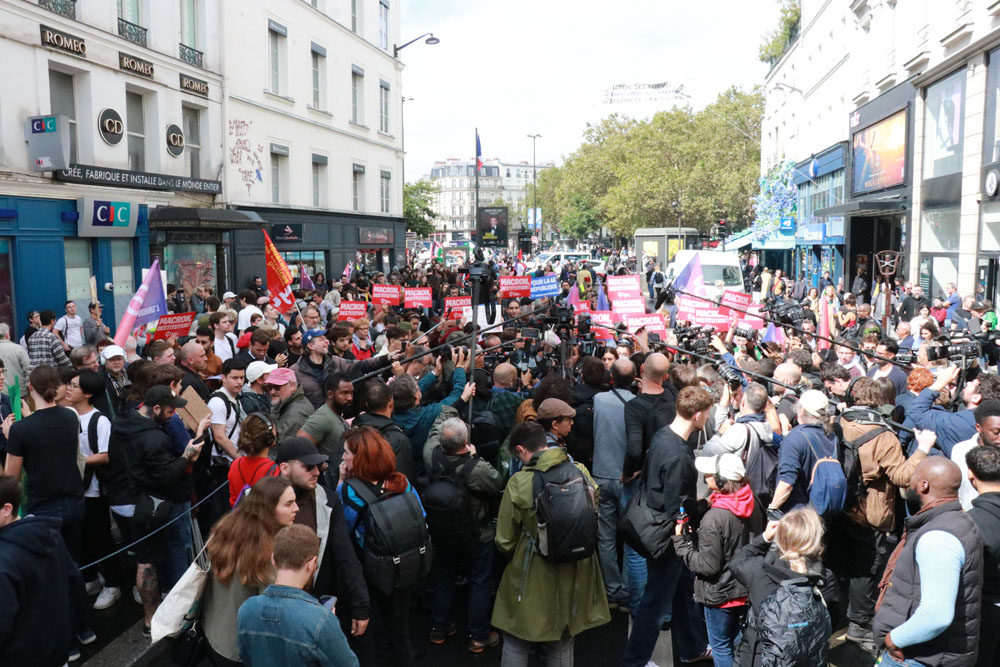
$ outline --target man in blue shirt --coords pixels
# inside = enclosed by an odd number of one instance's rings
[[[937,435],[937,445],[946,457],[950,457],[952,449],[956,444],[971,438],[977,434],[973,412],[983,399],[979,389],[983,374],[973,380],[966,382],[960,397],[966,408],[955,413],[930,409],[937,399],[941,390],[955,382],[961,370],[956,366],[951,366],[938,372],[934,383],[915,397],[907,409],[907,414],[912,415],[918,428],[933,430]]]
[[[819,457],[837,457],[837,442],[824,428],[829,421],[829,401],[823,393],[816,390],[808,390],[800,397],[797,409],[798,425],[784,437],[779,451],[778,482],[769,509],[779,509],[786,511],[808,503],[812,471]]]
[[[242,661],[251,667],[285,664],[358,667],[358,659],[350,649],[333,609],[328,609],[303,590],[312,580],[317,564],[320,540],[312,530],[302,524],[284,527],[275,537],[273,559],[277,572],[276,581],[261,594],[248,599],[241,605],[238,615],[238,645]]]

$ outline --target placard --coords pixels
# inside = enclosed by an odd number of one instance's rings
[[[558,295],[560,291],[558,276],[547,276],[531,278],[530,298],[534,299]]]
[[[654,313],[643,315],[625,315],[625,322],[629,332],[634,334],[640,327],[645,327],[646,333],[654,332],[659,334],[662,340],[666,340],[667,333],[663,318],[660,314]]]
[[[575,306],[575,310],[578,315],[591,312],[590,301],[579,301]]]
[[[363,301],[342,301],[340,305],[337,321],[354,320],[364,318],[367,313],[368,302]]]
[[[612,311],[623,315],[627,314],[640,315],[646,314],[646,310],[645,299],[638,297],[639,298],[625,299],[620,298],[612,301]]]
[[[155,334],[153,340],[164,340],[173,337],[185,336],[189,334],[192,323],[196,315],[195,311],[186,313],[161,315],[157,322]]]
[[[445,297],[445,319],[454,320],[460,319],[464,314],[464,309],[469,308],[471,313],[471,296],[459,296],[455,297]]]
[[[405,288],[404,299],[404,304],[406,308],[429,308],[433,307],[432,288],[428,287],[424,288],[420,287],[414,288]]]
[[[499,278],[500,288],[505,298],[520,297],[532,297],[532,280],[530,276],[502,276]]]
[[[610,311],[592,311],[590,314],[591,325],[596,339],[605,340],[614,340],[615,336],[613,329],[615,324],[615,314]]]
[[[741,315],[744,314],[740,311],[746,310],[750,304],[751,300],[751,295],[749,294],[727,290],[725,290],[720,301],[720,305],[719,312],[727,317],[730,313],[730,306],[736,308],[736,312]],[[707,304],[710,302],[704,302]]]
[[[642,294],[640,286],[640,277],[637,275],[627,275],[623,276],[607,276],[608,297],[613,301],[621,299],[629,300],[642,298]]]
[[[192,432],[196,432],[200,421],[211,414],[210,410],[194,388],[193,386],[188,386],[179,396],[187,401],[185,406],[177,409],[176,412],[181,418],[186,428]]]
[[[372,287],[372,299],[373,303],[381,305],[399,305],[400,301],[400,287],[396,285],[374,284]]]

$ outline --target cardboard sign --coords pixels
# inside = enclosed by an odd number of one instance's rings
[[[615,314],[610,311],[591,311],[590,316],[592,329],[596,339],[605,340],[614,340],[615,336],[613,331],[615,324]]]
[[[174,337],[185,336],[189,334],[192,323],[196,315],[195,311],[190,313],[172,314],[161,315],[158,321],[155,334],[153,340],[163,340]]]
[[[400,301],[400,287],[395,285],[374,284],[372,287],[372,302],[379,305],[399,305]]]
[[[741,310],[746,310],[750,304],[752,295],[743,293],[725,290],[720,301],[720,313],[727,316],[730,314],[730,306],[740,309],[734,312],[743,317]],[[705,303],[710,305],[708,301]]]
[[[666,340],[667,333],[663,318],[660,314],[655,313],[644,315],[625,315],[625,322],[629,332],[634,334],[640,327],[645,327],[646,333],[654,332],[659,334],[662,340]]]
[[[467,307],[471,313],[471,304],[472,306],[471,296],[459,296],[457,297],[445,297],[445,319],[452,320],[457,320],[462,317]]]
[[[612,301],[612,311],[624,315],[628,314],[637,315],[642,315],[646,314],[646,308],[645,299],[638,297],[630,299],[617,299]]]
[[[177,408],[176,412],[181,418],[185,425],[192,433],[197,431],[198,424],[206,416],[211,414],[210,410],[192,386],[188,386],[181,394],[180,397],[186,400],[187,404],[181,408]]]
[[[607,280],[608,296],[612,301],[641,299],[642,295],[640,284],[640,277],[637,275],[628,275],[624,276],[608,276]]]
[[[553,275],[549,276],[531,278],[530,298],[535,299],[544,297],[557,296],[560,292],[558,276]]]
[[[531,297],[532,293],[532,279],[528,276],[501,276],[499,280],[500,288],[505,298],[520,297]]]
[[[364,301],[341,301],[340,308],[338,315],[338,321],[353,320],[364,318],[367,312],[368,303]]]
[[[419,287],[415,288],[405,288],[404,301],[405,308],[429,308],[433,307],[432,292],[432,288],[428,287],[424,288]]]

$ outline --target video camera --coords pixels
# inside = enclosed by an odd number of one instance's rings
[[[783,301],[781,304],[777,303],[774,297],[768,297],[764,302],[764,306],[762,310],[769,313],[769,317],[783,325],[787,325],[799,328],[806,319],[815,321],[813,313],[800,304],[793,301]]]
[[[680,350],[703,355],[708,354],[711,347],[711,339],[715,328],[707,326],[689,326],[675,328],[674,332],[677,339],[677,345]]]
[[[945,359],[953,362],[970,361],[974,361],[983,356],[983,351],[981,342],[977,340],[967,340],[963,342],[949,343],[934,347],[928,347],[927,352],[927,357],[929,361],[935,361]]]

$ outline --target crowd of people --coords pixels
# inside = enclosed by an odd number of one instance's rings
[[[940,304],[929,303],[918,285],[894,285],[888,312],[873,311],[871,287],[863,278],[846,294],[825,277],[815,286],[747,265],[747,290],[770,302],[772,317],[783,302],[802,306],[776,318],[783,343],[732,323],[727,333],[692,329],[674,307],[654,259],[611,252],[604,263],[609,274],[646,270],[652,305],[668,319],[667,336],[580,326],[573,305],[604,300],[602,281],[587,262],[532,267],[504,254],[484,263],[485,272],[415,260],[385,276],[357,266],[336,283],[319,274],[284,315],[274,308],[259,277],[239,294],[167,289],[170,310],[198,313],[189,335],[161,340],[145,333],[118,347],[93,303],[85,320],[68,301],[63,315],[33,311],[20,341],[0,322],[0,366],[6,390],[0,397],[0,664],[60,665],[80,659],[80,646],[95,641],[93,614],[133,599],[142,606],[146,636],[161,603],[202,549],[210,567],[195,626],[210,664],[415,665],[426,650],[413,647],[411,618],[430,617],[429,644],[461,640],[472,655],[499,649],[504,667],[526,666],[538,654],[550,665],[573,665],[575,637],[627,613],[632,622],[621,665],[646,667],[665,628],[676,662],[718,665],[825,664],[835,627],[884,666],[994,665],[1000,662],[1000,388],[991,304],[960,297],[952,284]],[[558,276],[561,292],[553,298],[512,298],[501,289],[502,275]],[[375,284],[432,287],[432,307],[410,308],[372,303]],[[443,301],[475,290],[495,325],[482,329]],[[340,320],[342,301],[368,301],[364,318]]]

